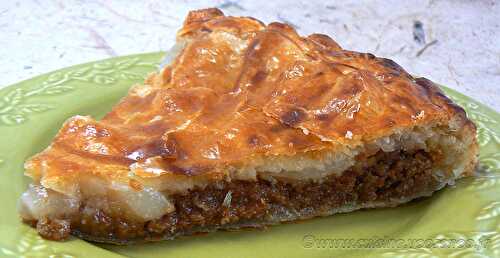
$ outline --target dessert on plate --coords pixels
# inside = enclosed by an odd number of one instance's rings
[[[344,50],[329,36],[318,34],[302,37],[290,26],[280,23],[265,24],[253,18],[225,16],[218,8],[191,11],[177,34],[178,54],[168,66],[149,76],[143,84],[133,86],[127,95],[99,122],[87,116],[75,116],[68,119],[47,148],[25,162],[25,173],[34,180],[19,201],[19,211],[23,220],[36,228],[40,235],[48,239],[61,240],[73,235],[92,241],[120,244],[168,239],[200,232],[262,226],[367,208],[392,207],[419,197],[428,196],[459,178],[472,175],[477,161],[478,150],[475,127],[463,110],[444,95],[434,83],[424,78],[413,77],[393,61],[370,54]]]

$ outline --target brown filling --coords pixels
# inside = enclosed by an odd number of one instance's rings
[[[273,183],[266,180],[221,182],[203,189],[194,190],[184,195],[174,195],[170,198],[175,204],[176,210],[156,220],[138,223],[110,216],[99,210],[82,208],[79,218],[73,218],[70,230],[66,222],[42,220],[37,223],[38,232],[46,238],[59,240],[69,235],[71,231],[75,234],[91,240],[118,243],[125,243],[138,240],[158,240],[196,232],[212,230],[233,224],[265,223],[272,224],[284,219],[283,214],[293,215],[289,219],[305,218],[326,214],[333,209],[352,204],[362,204],[377,201],[388,201],[393,198],[412,197],[435,190],[440,182],[431,175],[432,159],[430,154],[423,151],[418,151],[411,153],[397,151],[388,153],[380,152],[363,160],[340,176],[330,176],[321,183],[309,182],[294,184],[278,181]]]

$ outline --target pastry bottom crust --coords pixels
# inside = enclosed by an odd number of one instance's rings
[[[387,153],[382,151],[358,161],[354,166],[339,176],[329,176],[321,182],[289,182],[278,180],[270,180],[219,182],[203,189],[195,189],[186,194],[169,196],[177,209],[173,212],[165,215],[160,219],[144,222],[138,222],[122,219],[119,215],[107,214],[101,210],[92,208],[90,203],[82,206],[77,217],[66,220],[44,220],[27,222],[37,227],[38,232],[46,238],[60,240],[68,237],[70,233],[86,240],[117,244],[125,244],[172,239],[180,236],[212,231],[256,227],[277,224],[281,222],[306,219],[318,216],[325,216],[364,208],[385,207],[392,207],[419,197],[430,195],[444,186],[452,179],[453,175],[436,175],[432,170],[438,155],[419,150],[411,152],[397,151]]]

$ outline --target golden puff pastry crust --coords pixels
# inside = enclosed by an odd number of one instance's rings
[[[415,78],[392,60],[343,49],[330,37],[318,33],[303,38],[289,25],[278,23],[265,24],[253,18],[225,16],[218,8],[190,12],[176,37],[181,50],[171,64],[148,78],[143,85],[134,85],[127,95],[100,121],[81,116],[71,117],[63,126],[49,147],[26,162],[26,174],[36,181],[21,199],[20,208],[23,219],[36,224],[43,236],[58,238],[44,232],[61,228],[92,240],[119,243],[170,238],[195,232],[252,225],[272,224],[282,221],[326,215],[368,207],[391,206],[431,193],[457,178],[472,174],[477,158],[476,129],[463,110],[444,95],[434,83],[424,78]],[[142,229],[120,235],[117,225],[108,225],[101,235],[95,235],[81,225],[82,215],[76,215],[75,208],[62,212],[52,212],[50,207],[35,207],[31,203],[40,189],[76,205],[80,211],[88,209],[89,216],[99,213]],[[271,187],[277,191],[300,192],[308,187],[324,187],[333,193],[327,199],[340,192],[351,196],[344,201],[332,201],[324,207],[315,207],[316,212],[306,213],[299,210],[308,202],[284,195],[285,203],[278,203],[270,197]],[[189,203],[204,211],[203,205],[192,204],[194,196],[212,196],[219,214],[206,215],[203,223],[189,228],[160,222],[174,216],[181,216],[182,203]],[[268,204],[262,214],[243,216],[244,212],[226,213],[231,207],[222,206],[236,191],[242,196],[251,195],[250,188],[263,194],[254,198]],[[391,180],[414,180],[417,174],[423,185],[415,185],[412,192],[397,192],[363,199],[359,196],[374,194],[377,187],[386,189]],[[384,178],[379,185],[369,183],[375,190],[358,187],[364,183],[354,180],[350,189],[341,190],[339,181],[355,178],[372,178],[372,174]],[[239,203],[239,211],[259,205]],[[155,231],[145,226],[152,224],[165,229]],[[398,174],[390,180],[389,171]],[[284,210],[294,216],[281,215]],[[288,197],[293,205],[285,205]],[[391,170],[396,163],[400,169]]]

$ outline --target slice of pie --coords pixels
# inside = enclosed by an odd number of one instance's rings
[[[19,211],[24,221],[34,226],[44,238],[59,240],[67,238],[70,234],[93,241],[121,244],[168,239],[200,232],[261,226],[366,208],[391,207],[434,192],[462,177],[472,175],[477,161],[478,150],[475,127],[461,108],[454,104],[429,79],[412,77],[393,61],[368,54],[344,50],[328,36],[319,34],[301,37],[288,25],[277,23],[266,25],[254,18],[225,16],[217,8],[190,12],[178,34],[179,53],[169,66],[150,76],[143,85],[133,86],[126,97],[100,121],[84,116],[75,116],[66,121],[49,147],[25,162],[26,174],[34,180],[19,202]]]

